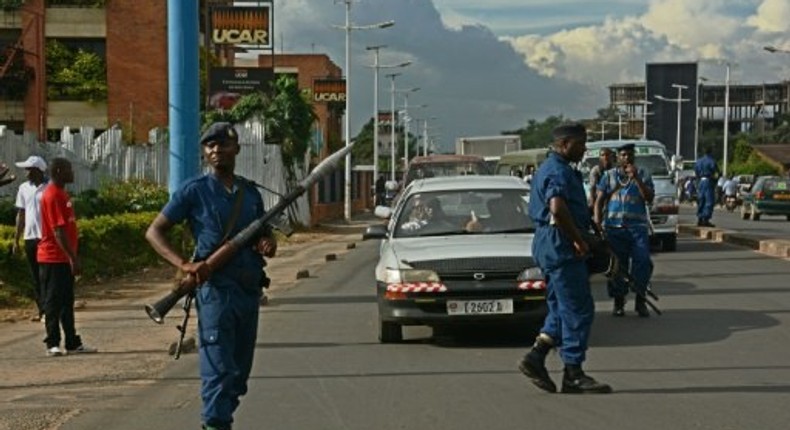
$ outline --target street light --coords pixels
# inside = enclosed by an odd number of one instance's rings
[[[386,68],[398,68],[405,67],[411,64],[411,61],[407,61],[396,65],[383,65],[379,64],[379,50],[386,47],[386,45],[366,46],[367,50],[374,51],[374,64],[370,67],[374,68],[374,105],[373,109],[374,127],[373,149],[374,169],[373,179],[378,178],[379,144],[379,125],[378,114],[379,106],[378,101],[379,87],[378,83],[379,69]]]
[[[690,101],[690,99],[682,99],[682,90],[688,88],[687,86],[678,84],[672,84],[672,87],[677,88],[678,92],[678,97],[675,99],[670,99],[660,95],[655,95],[656,99],[669,102],[673,102],[677,103],[677,126],[676,149],[675,151],[676,159],[680,158],[681,130],[681,103]]]
[[[406,162],[405,164],[408,169],[408,162],[409,158],[408,155],[409,141],[409,137],[410,123],[412,119],[408,114],[407,109],[412,109],[410,110],[419,109],[423,109],[428,107],[427,103],[413,106],[408,106],[407,103],[404,107],[404,119],[406,126],[407,124],[406,131],[407,129],[406,138],[406,142],[404,146],[406,149],[405,154]],[[419,148],[419,144],[416,149],[415,155],[419,156],[420,153]]]
[[[732,63],[726,60],[713,60],[713,62],[719,65],[724,64],[726,68],[725,83],[725,101],[723,123],[723,148],[724,154],[722,174],[725,176],[727,175],[729,144],[729,121],[730,117],[729,110],[730,88],[730,71],[733,66],[737,67],[738,63]],[[765,47],[765,49],[770,52],[785,52],[782,50],[771,47]]]
[[[345,108],[344,123],[345,145],[346,147],[350,146],[351,87],[350,52],[350,35],[352,30],[382,29],[390,27],[394,25],[394,21],[391,20],[370,25],[358,26],[352,26],[350,22],[350,13],[352,0],[335,0],[335,3],[342,1],[345,5],[345,26],[334,25],[334,27],[345,31],[345,61],[346,89]],[[351,218],[351,152],[346,155],[345,161],[344,208],[344,219],[348,222]]]
[[[653,114],[652,112],[648,112],[648,106],[652,104],[652,102],[645,100],[640,100],[639,103],[643,105],[642,114],[643,123],[643,127],[642,140],[647,140],[647,117]]]
[[[390,112],[391,134],[390,146],[391,152],[391,181],[395,182],[395,160],[396,156],[395,151],[395,104],[395,78],[401,75],[401,73],[392,73],[385,76],[391,79],[391,86],[390,90],[391,94],[391,107]]]
[[[419,86],[403,90],[396,90],[397,93],[403,94],[404,98],[404,134],[404,171],[408,168],[409,154],[409,150],[408,146],[409,142],[409,134],[408,101],[408,97],[410,93],[419,91],[420,90]]]
[[[428,154],[428,121],[431,120],[435,120],[438,118],[434,116],[431,116],[431,117],[423,119],[423,156],[427,156]]]

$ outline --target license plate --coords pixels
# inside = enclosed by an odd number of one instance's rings
[[[499,299],[497,300],[451,300],[447,302],[447,309],[448,315],[478,315],[501,314],[513,314],[513,303],[512,299]]]

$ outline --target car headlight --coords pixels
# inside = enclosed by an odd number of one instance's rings
[[[522,281],[537,280],[544,280],[544,275],[539,267],[530,267],[521,272],[516,280],[520,282]]]
[[[440,282],[440,278],[436,272],[431,270],[407,269],[386,269],[385,282],[389,284],[398,283],[434,282]]]

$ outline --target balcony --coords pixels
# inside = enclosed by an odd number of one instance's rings
[[[24,101],[0,100],[0,123],[5,122],[24,122]]]
[[[49,101],[48,106],[47,127],[51,129],[60,129],[66,126],[74,127],[87,126],[93,127],[97,129],[105,129],[108,127],[107,120],[107,102],[101,102],[63,101]]]
[[[17,11],[12,11],[0,9],[0,30],[6,30],[21,29],[21,14]]]
[[[102,8],[87,8],[51,7],[46,9],[46,23],[45,30],[47,38],[106,38],[106,10]]]

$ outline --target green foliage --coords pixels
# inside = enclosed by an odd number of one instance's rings
[[[161,259],[144,238],[145,231],[158,212],[142,212],[102,216],[88,220],[78,220],[79,240],[79,252],[83,267],[83,278],[88,281],[101,277],[119,276],[161,263]],[[27,263],[23,254],[9,254],[12,243],[13,227],[0,225],[0,278],[3,282],[0,292],[0,306],[10,306],[24,303],[33,297],[31,280]],[[183,225],[177,225],[170,233],[168,239],[175,245],[180,244],[182,254],[187,255],[191,244],[182,240],[185,236]]]
[[[0,225],[14,226],[16,217],[18,210],[15,205],[15,200],[11,197],[9,197],[0,199]]]
[[[99,101],[107,99],[106,62],[96,54],[82,50],[75,52],[56,40],[48,40],[46,48],[47,63],[46,68],[47,72],[48,98],[52,100],[80,100]]]
[[[20,100],[24,98],[28,88],[28,84],[33,77],[33,69],[24,64],[23,54],[20,50],[15,52],[10,45],[0,48],[0,65],[5,64],[10,55],[14,55],[13,59],[9,67],[4,76],[0,77],[0,99],[15,100]],[[0,9],[6,8],[0,4]],[[0,0],[1,1],[9,1],[7,0]]]
[[[0,10],[7,11],[13,11],[17,10],[21,7],[24,2],[24,0],[0,0]]]
[[[557,116],[549,116],[546,120],[539,122],[533,119],[528,120],[526,126],[514,131],[506,131],[502,134],[517,134],[521,136],[521,149],[543,148],[552,142],[552,130],[559,125],[567,121],[562,115]]]
[[[169,196],[167,189],[149,181],[141,180],[132,180],[124,182],[109,182],[104,184],[97,190],[87,190],[71,198],[78,218],[88,219],[104,215],[111,215],[123,213],[133,213],[159,210],[167,203]]]

